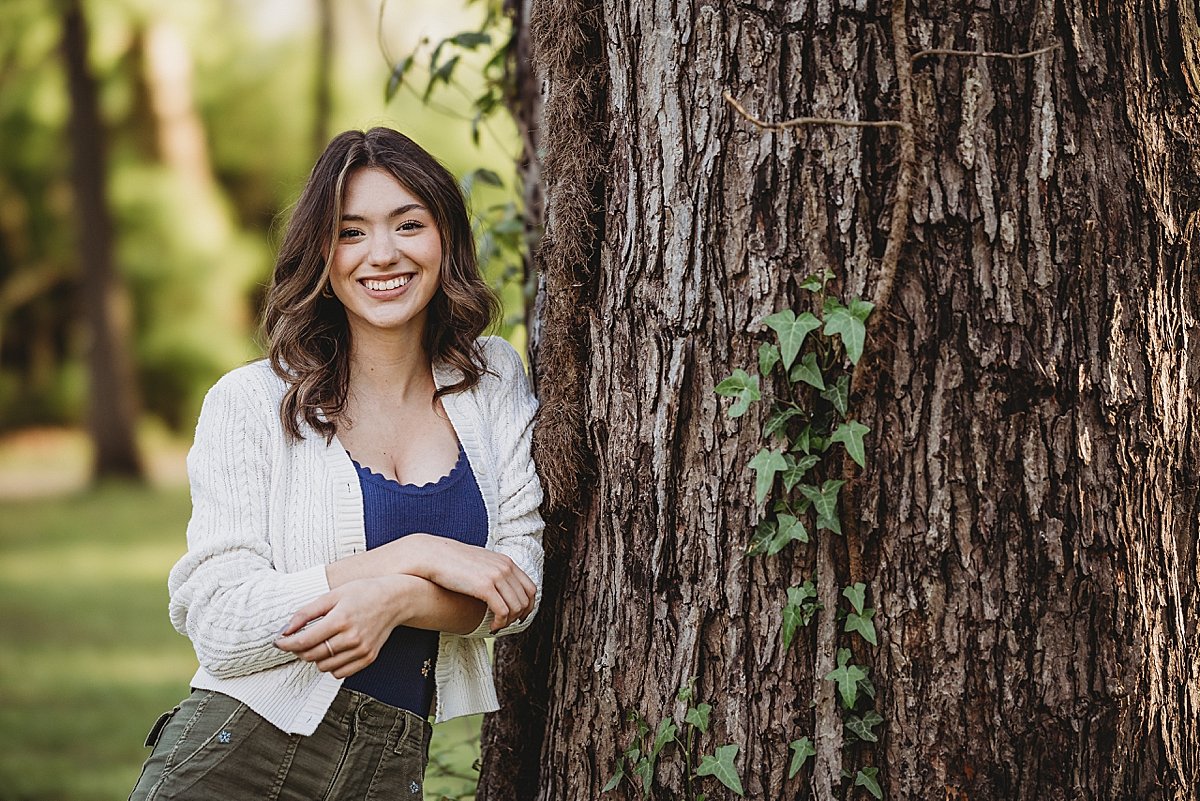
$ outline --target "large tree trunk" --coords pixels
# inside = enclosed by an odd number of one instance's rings
[[[95,478],[121,477],[142,478],[142,468],[135,441],[135,427],[139,404],[129,345],[131,321],[130,302],[113,262],[113,222],[106,195],[106,158],[104,127],[98,108],[97,88],[88,63],[88,33],[79,0],[68,0],[64,6],[62,46],[71,104],[70,128],[79,268],[78,285],[87,314],[89,391],[88,424],[94,446],[93,473]]]
[[[727,4],[650,0],[601,7],[593,0],[538,2],[529,21],[546,80],[544,298],[536,371],[544,406],[536,443],[551,503],[580,515],[548,573],[562,576],[544,602],[550,653],[547,708],[540,736],[504,743],[512,753],[541,742],[538,786],[495,767],[483,774],[480,798],[595,799],[635,733],[625,713],[683,721],[676,691],[695,677],[696,699],[713,705],[713,730],[696,745],[697,755],[732,742],[748,798],[866,796],[840,777],[840,731],[828,732],[830,684],[821,680],[834,646],[813,626],[784,654],[779,633],[784,588],[817,574],[836,588],[862,579],[878,612],[879,648],[855,647],[878,689],[876,708],[884,719],[878,746],[845,752],[848,771],[875,764],[888,799],[1196,799],[1200,773],[1200,661],[1196,656],[1200,361],[1195,326],[1200,304],[1200,36],[1194,7],[1180,0],[1093,3],[1011,0],[982,8],[922,0],[907,8],[908,47],[1020,52],[1058,43],[1059,49],[1024,60],[931,55],[913,64],[916,182],[894,293],[878,315],[854,416],[870,426],[868,466],[847,489],[846,540],[828,540],[831,565],[818,571],[815,545],[771,558],[744,555],[757,519],[747,461],[760,446],[763,406],[732,422],[712,387],[736,367],[751,367],[764,315],[805,302],[795,279],[830,267],[840,293],[875,297],[899,172],[897,130],[813,126],[782,134],[759,132],[721,99],[726,89],[764,120],[809,116],[894,120],[902,114],[890,4],[876,2]],[[787,742],[826,729],[819,757],[789,781]],[[683,798],[683,762],[669,750],[655,776],[653,798]],[[709,778],[699,787],[716,799],[727,792]],[[535,670],[508,658],[501,671]],[[612,796],[640,797],[628,782]]]

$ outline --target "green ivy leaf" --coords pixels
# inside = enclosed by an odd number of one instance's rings
[[[855,779],[855,786],[864,786],[877,800],[882,801],[883,795],[882,791],[877,779],[878,768],[872,767],[867,767],[857,772]]]
[[[810,274],[804,277],[799,284],[800,288],[813,292],[818,292],[824,289],[827,283],[834,277],[834,273],[829,268],[825,268],[821,274]]]
[[[869,643],[873,646],[878,646],[876,631],[872,619],[876,610],[872,608],[868,608],[861,613],[853,612],[848,613],[844,627],[844,632],[857,632]]]
[[[792,451],[799,450],[809,454],[811,450],[811,425],[806,425],[798,434],[793,444]]]
[[[835,516],[831,517],[818,516],[816,523],[817,530],[828,530],[838,535],[842,535],[842,531],[839,518]]]
[[[793,383],[801,381],[823,391],[826,387],[815,353],[805,353],[804,359],[793,365],[789,374],[789,380]]]
[[[769,519],[764,519],[757,525],[749,547],[747,551],[748,555],[754,555],[765,552],[775,534],[777,528],[776,521]]]
[[[744,791],[735,767],[733,761],[739,749],[739,745],[731,744],[716,748],[715,755],[703,755],[700,766],[696,769],[696,775],[701,776],[711,775],[716,777],[722,784],[739,796],[744,796]]]
[[[838,425],[830,438],[831,442],[842,442],[850,456],[861,467],[865,467],[865,451],[863,441],[863,436],[871,430],[867,427],[856,421],[851,420]]]
[[[827,520],[837,518],[837,498],[840,487],[846,482],[842,480],[831,480],[824,481],[820,489],[812,485],[806,484],[799,485],[800,492],[811,501],[818,515],[819,521],[822,517]]]
[[[693,726],[702,733],[707,733],[712,708],[710,704],[702,703],[696,707],[688,709],[685,718],[685,722]]]
[[[449,84],[454,69],[461,58],[456,54],[439,65],[432,72],[428,83],[425,90],[423,100],[427,102],[432,93],[433,89],[439,81]]]
[[[868,742],[877,742],[878,738],[873,731],[884,720],[874,710],[870,710],[860,718],[852,714],[844,726],[861,740]]]
[[[852,363],[856,364],[861,357],[865,339],[865,325],[863,320],[849,309],[834,301],[826,304],[826,312],[825,325],[823,331],[825,335],[838,335],[841,339],[846,352]]]
[[[787,588],[788,603],[784,606],[783,617],[783,645],[785,650],[789,648],[797,628],[809,625],[820,604],[815,603],[816,591],[811,579],[802,585]]]
[[[687,685],[681,686],[677,692],[677,700],[684,702],[689,702],[692,698],[694,694],[694,689],[690,683]],[[694,681],[694,676],[691,681]]]
[[[654,769],[654,762],[648,755],[637,762],[634,768],[634,773],[640,778],[643,798],[648,798],[653,781]]]
[[[780,352],[778,347],[772,343],[762,343],[759,348],[758,354],[759,372],[760,376],[768,376],[773,368],[780,360]]]
[[[780,343],[780,352],[783,365],[785,369],[790,369],[803,344],[805,337],[812,331],[820,328],[821,322],[812,314],[806,311],[798,317],[789,308],[769,316],[762,321],[776,332]]]
[[[844,704],[847,709],[853,709],[857,699],[858,682],[867,677],[866,672],[859,666],[847,663],[852,653],[847,649],[838,649],[837,660],[837,667],[825,676],[825,680],[835,681]]]
[[[503,187],[503,182],[499,175],[490,169],[482,168],[478,168],[472,173],[479,182],[497,187]]]
[[[764,438],[769,438],[782,429],[788,420],[795,416],[803,414],[802,410],[794,408],[778,410],[769,416],[764,425],[763,432]]]
[[[851,299],[848,309],[850,314],[864,323],[874,308],[874,304],[856,297]]]
[[[736,402],[730,407],[728,413],[731,418],[741,417],[748,409],[750,403],[761,399],[758,376],[751,376],[740,368],[734,370],[732,375],[722,381],[716,386],[714,391],[719,395],[736,398]]]
[[[849,376],[841,375],[832,387],[830,386],[820,393],[822,398],[829,400],[840,415],[844,418],[848,412],[848,404]]]
[[[784,454],[788,465],[782,474],[785,488],[789,493],[793,488],[807,473],[814,466],[820,461],[820,457],[816,455],[807,455],[797,459],[790,454]]]
[[[662,719],[656,732],[655,738],[650,756],[651,761],[656,759],[667,743],[674,739],[678,729],[676,725],[670,717]]]
[[[616,788],[625,777],[623,761],[619,761],[616,772],[611,776],[601,790],[602,793],[606,793]]]
[[[767,548],[767,555],[776,555],[786,547],[791,541],[809,542],[809,536],[807,530],[802,521],[789,514],[779,514],[776,533]]]
[[[789,747],[792,752],[792,757],[789,768],[788,778],[791,779],[802,769],[808,758],[816,754],[816,750],[809,737],[805,736],[790,743]]]
[[[875,687],[868,677],[863,677],[858,683],[858,689],[872,699],[875,699]]]
[[[850,601],[855,611],[861,614],[865,600],[866,585],[862,582],[857,582],[851,586],[844,588],[842,595]]]
[[[781,450],[768,450],[764,448],[760,450],[750,462],[749,467],[756,471],[756,495],[757,503],[761,506],[773,485],[776,473],[787,469],[787,463]]]

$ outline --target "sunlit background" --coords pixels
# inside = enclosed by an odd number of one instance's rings
[[[410,135],[465,180],[483,237],[519,218],[512,168],[519,146],[511,120],[500,112],[473,123],[504,25],[485,21],[488,3],[352,0],[84,0],[88,62],[107,142],[105,197],[113,223],[113,263],[129,302],[128,339],[138,406],[136,441],[145,481],[95,482],[87,418],[90,384],[86,358],[90,337],[83,302],[90,289],[88,243],[80,249],[78,204],[72,181],[71,102],[64,69],[63,34],[69,0],[0,0],[0,800],[125,798],[146,754],[141,742],[156,717],[184,695],[195,664],[189,643],[167,623],[165,573],[182,552],[189,508],[183,462],[203,393],[222,373],[261,354],[256,321],[282,223],[322,145],[339,130],[388,124]],[[472,798],[478,719],[438,727],[426,798]],[[486,273],[506,304],[502,333],[523,345],[523,291],[518,260],[482,242]],[[487,29],[492,42],[469,37],[470,48],[442,48],[461,56],[451,76],[425,98],[434,48],[450,36]],[[393,67],[415,54],[394,96],[386,98]]]

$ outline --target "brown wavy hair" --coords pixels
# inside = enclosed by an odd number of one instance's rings
[[[391,128],[375,127],[365,132],[349,130],[335,137],[320,155],[293,210],[277,257],[265,305],[264,327],[271,367],[289,385],[280,406],[281,421],[290,439],[301,440],[301,421],[331,441],[344,417],[349,384],[350,331],[343,306],[329,288],[329,267],[337,240],[346,180],[355,170],[371,167],[386,170],[428,208],[440,232],[443,253],[439,287],[429,304],[423,344],[435,363],[439,362],[458,369],[462,380],[437,390],[434,397],[467,390],[478,383],[487,366],[476,340],[498,316],[499,302],[480,275],[465,199],[454,177],[439,162],[409,138]]]

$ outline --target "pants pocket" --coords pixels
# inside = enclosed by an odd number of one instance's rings
[[[413,720],[411,727],[383,749],[379,764],[371,781],[366,797],[367,801],[390,799],[402,799],[406,801],[421,801],[423,794],[424,777],[427,766],[431,727],[426,721]]]

